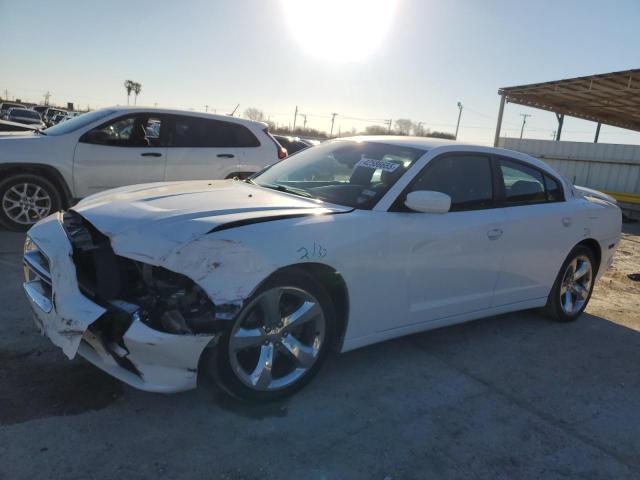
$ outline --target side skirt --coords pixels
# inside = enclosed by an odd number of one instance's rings
[[[373,334],[351,339],[347,337],[344,342],[341,353],[376,343],[403,336],[465,322],[502,314],[512,312],[542,307],[546,304],[547,297],[543,297],[535,299],[499,306],[458,315],[405,326],[379,332]]]

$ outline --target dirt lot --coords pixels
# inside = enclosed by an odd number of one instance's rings
[[[601,316],[615,322],[632,328],[640,332],[640,281],[633,281],[627,276],[631,273],[640,273],[640,224],[626,224],[621,242],[617,250],[613,267],[601,278],[595,289],[587,309],[588,313]]]
[[[640,225],[627,225],[614,267],[597,286],[587,314],[573,324],[553,324],[532,311],[496,317],[388,342],[334,357],[311,385],[291,400],[258,408],[239,404],[219,395],[212,387],[170,396],[142,393],[121,384],[79,359],[69,362],[60,351],[36,334],[20,285],[22,235],[0,232],[0,432],[0,479],[80,478],[231,478],[250,479],[275,478],[342,479],[472,478],[537,479],[571,478],[640,479],[640,312],[640,282],[632,282],[626,274],[640,271]]]

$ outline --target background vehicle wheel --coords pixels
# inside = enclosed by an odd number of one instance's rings
[[[578,318],[587,305],[593,289],[597,268],[593,252],[585,246],[579,245],[572,250],[563,264],[548,298],[544,313],[554,320],[562,322],[572,321]]]
[[[335,312],[330,297],[320,283],[303,271],[291,272],[277,274],[264,283],[246,304],[233,325],[221,338],[212,361],[206,366],[218,384],[226,391],[236,397],[247,400],[271,401],[293,394],[309,382],[317,373],[326,358],[335,334]]]
[[[57,188],[48,180],[40,176],[32,174],[19,174],[10,176],[0,182],[0,225],[8,229],[16,231],[25,231],[40,220],[62,208],[62,198]]]

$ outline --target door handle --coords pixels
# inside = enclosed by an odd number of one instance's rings
[[[487,232],[487,235],[490,240],[494,240],[499,238],[502,236],[503,232],[503,230],[501,229],[493,229]]]
[[[146,157],[161,157],[162,155],[161,153],[157,152],[145,152],[147,153],[142,153],[141,156]]]
[[[232,154],[227,153],[217,154],[218,159],[219,158],[234,158],[234,155]]]

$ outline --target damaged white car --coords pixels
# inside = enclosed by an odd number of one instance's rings
[[[71,209],[45,218],[29,231],[24,253],[25,289],[41,330],[71,359],[77,354],[137,389],[172,393],[196,387],[199,372],[213,376],[225,391],[243,399],[269,400],[293,393],[312,378],[332,349],[342,352],[399,336],[511,311],[541,307],[555,320],[568,321],[577,318],[587,305],[595,280],[609,266],[620,237],[621,212],[612,201],[580,194],[547,164],[518,152],[410,137],[363,137],[326,142],[273,165],[249,180],[172,182],[125,187],[90,196]]]

